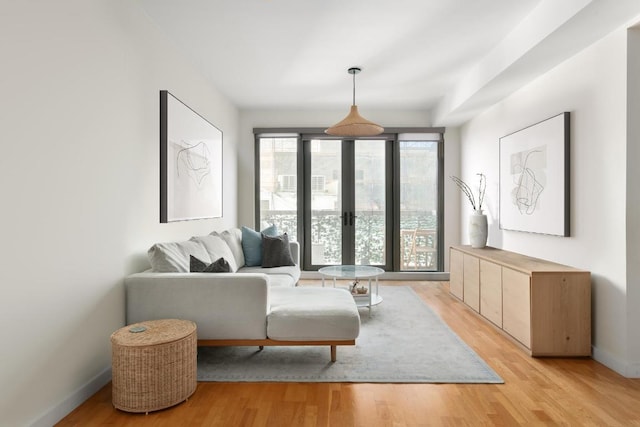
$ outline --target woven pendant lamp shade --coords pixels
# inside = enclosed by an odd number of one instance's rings
[[[384,130],[384,128],[360,116],[357,105],[352,105],[349,113],[343,120],[331,127],[325,130],[325,134],[336,136],[347,136],[351,137],[364,136],[373,136],[381,134]]]
[[[347,72],[353,76],[353,105],[351,106],[349,114],[340,122],[325,130],[326,134],[334,136],[359,137],[363,137],[379,135],[384,131],[383,127],[372,122],[364,118],[359,114],[357,105],[355,103],[355,74],[359,73],[361,69],[357,67],[350,67]]]

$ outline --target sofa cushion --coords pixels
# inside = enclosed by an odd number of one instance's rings
[[[277,287],[287,287],[291,288],[296,286],[296,283],[290,275],[286,274],[269,274],[269,284],[270,288]]]
[[[265,234],[262,235],[262,267],[270,268],[284,266],[294,266],[295,264],[291,254],[287,232],[279,236],[269,236]]]
[[[270,297],[270,311],[267,318],[267,335],[270,339],[290,341],[339,340],[353,340],[359,335],[360,319],[356,304],[349,292],[343,289],[329,288],[299,287],[297,288],[271,288]]]
[[[206,249],[212,261],[220,258],[224,258],[228,262],[231,272],[236,272],[238,268],[234,255],[225,240],[218,235],[208,234],[210,235],[192,237],[190,240],[200,242]]]
[[[228,262],[223,258],[218,259],[212,263],[208,264],[191,255],[190,258],[190,272],[219,273],[230,272],[230,266]]]
[[[209,234],[222,238],[226,242],[232,253],[237,267],[236,269],[245,266],[245,260],[241,240],[242,237],[241,230],[237,228],[231,228],[233,229],[226,230],[221,233],[215,231]]]
[[[278,234],[277,229],[275,225],[271,225],[260,232],[257,231],[245,226],[243,226],[241,230],[242,234],[242,245],[246,266],[261,266],[262,262],[262,234],[269,236],[277,236]]]
[[[155,243],[148,251],[148,256],[153,272],[190,272],[190,254],[201,260],[208,263],[212,261],[208,253],[204,247],[200,242],[192,241],[177,242]]]
[[[299,281],[301,273],[298,266],[288,266],[269,268],[264,268],[259,266],[255,267],[248,267],[239,268],[238,273],[261,273],[266,274],[271,277],[277,275],[282,275],[290,277],[290,283],[288,286],[293,287]]]

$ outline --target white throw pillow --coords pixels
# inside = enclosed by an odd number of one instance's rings
[[[243,267],[245,264],[245,260],[241,241],[242,233],[239,228],[232,228],[221,233],[215,232],[209,233],[212,235],[221,237],[227,244],[234,256],[236,262],[237,268]]]
[[[148,251],[148,257],[150,261],[153,272],[190,272],[190,255],[208,263],[212,262],[208,253],[204,246],[200,242],[194,241],[177,242],[155,243]]]
[[[231,250],[225,240],[218,235],[194,236],[189,240],[199,242],[204,246],[208,253],[212,262],[214,262],[222,258],[228,262],[231,272],[236,272],[238,268],[235,258]]]

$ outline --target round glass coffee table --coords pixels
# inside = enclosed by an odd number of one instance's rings
[[[322,275],[322,286],[325,287],[325,277],[329,277],[333,279],[333,286],[336,287],[336,280],[340,279],[352,280],[352,285],[349,289],[353,296],[356,303],[359,307],[368,307],[370,312],[372,306],[380,304],[383,300],[379,293],[379,289],[378,276],[382,275],[385,271],[381,268],[361,265],[337,265],[319,268],[318,272]],[[357,286],[359,279],[368,279],[368,288],[366,293],[358,293],[350,288]],[[372,278],[375,285],[375,292],[372,288]]]

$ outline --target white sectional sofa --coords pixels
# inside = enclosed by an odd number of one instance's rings
[[[199,345],[256,345],[262,347],[272,345],[330,345],[332,359],[336,360],[336,345],[353,345],[359,333],[360,321],[358,310],[352,297],[347,290],[328,288],[296,287],[300,275],[298,242],[279,242],[281,246],[287,243],[293,265],[270,267],[246,266],[242,242],[243,234],[238,228],[205,236],[195,237],[188,241],[156,244],[148,251],[152,269],[125,277],[127,324],[166,318],[188,319],[196,322]],[[211,265],[222,258],[229,263],[230,272],[189,272],[187,265],[192,256]],[[278,246],[265,244],[263,250],[268,258],[267,250]]]

